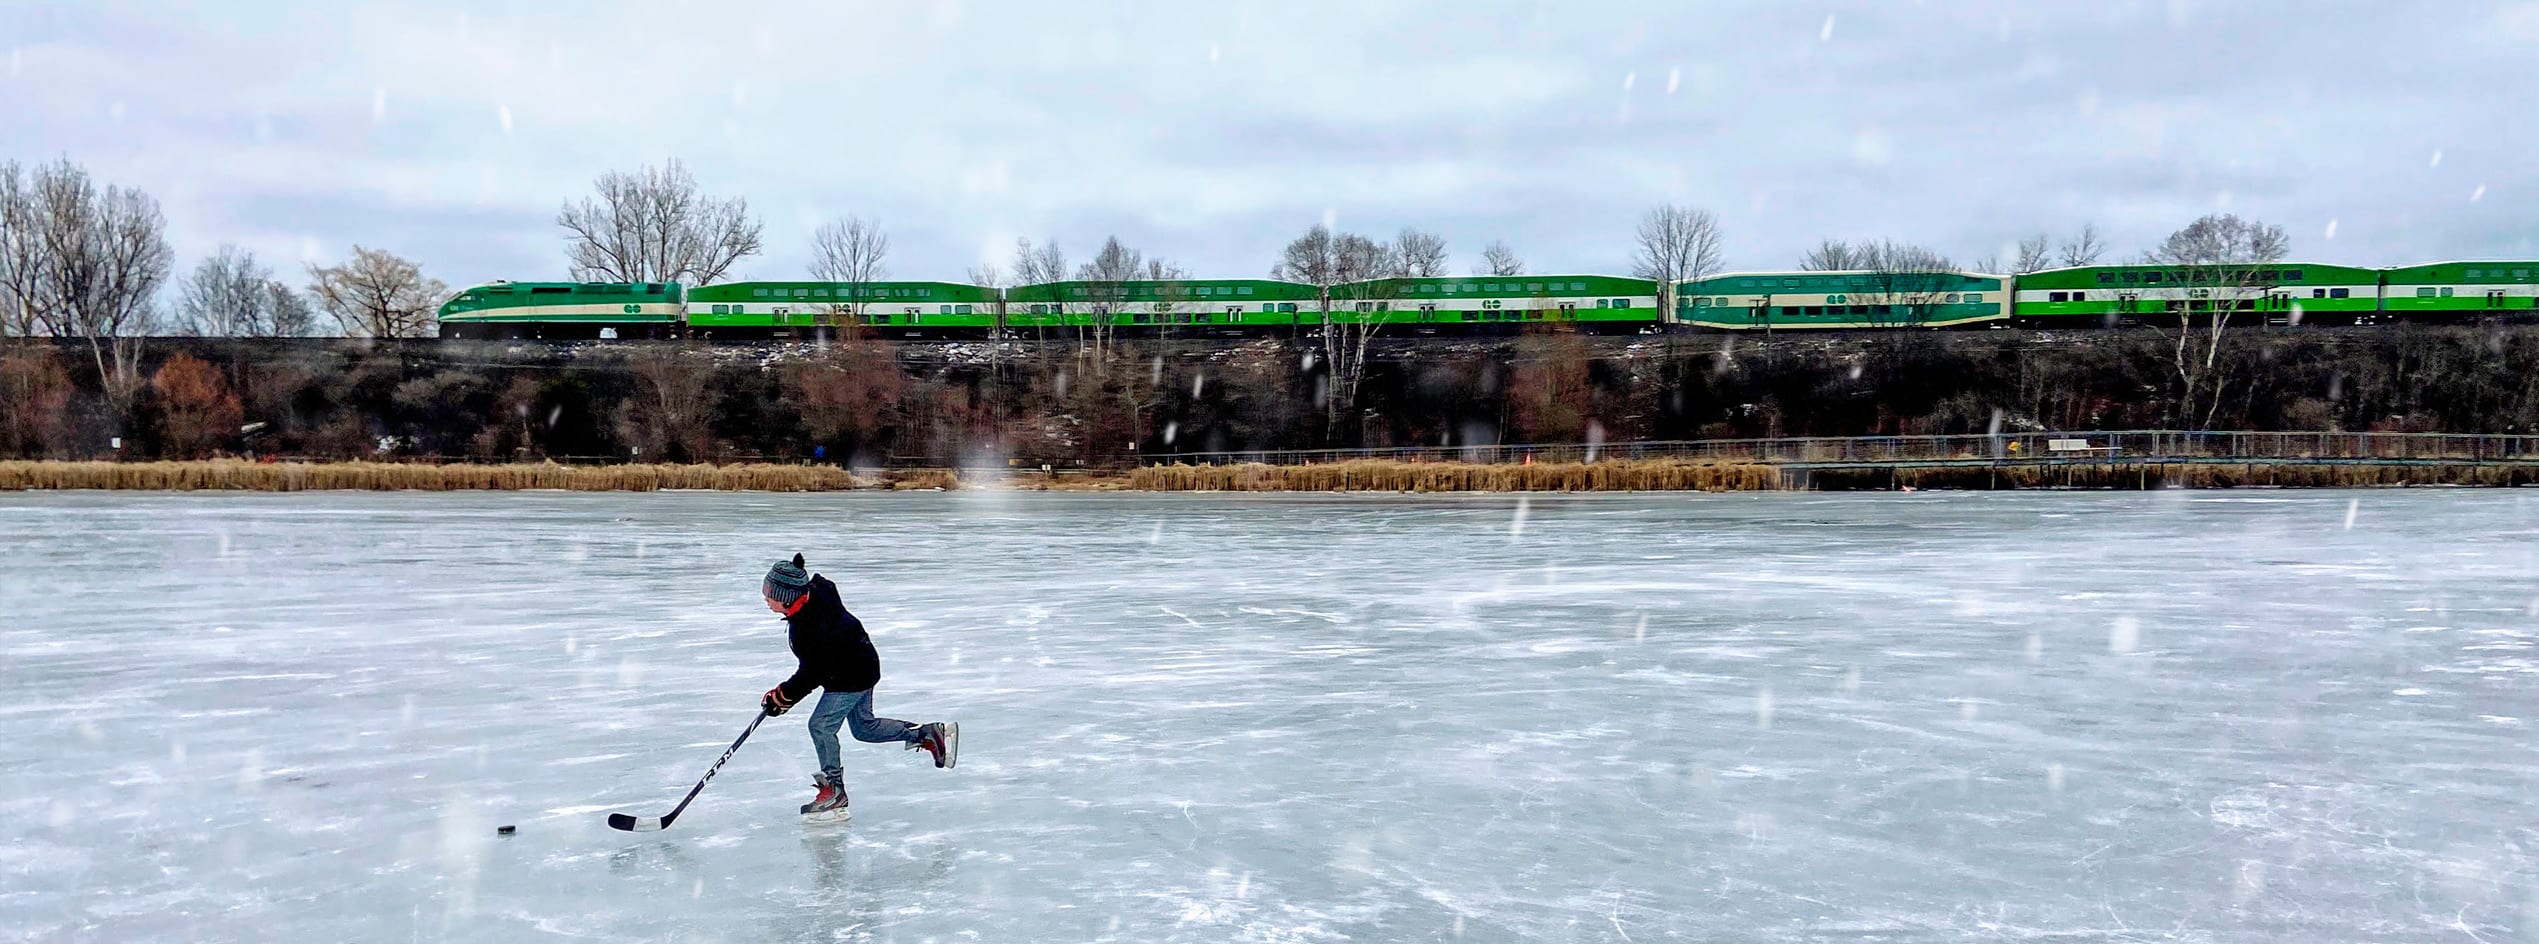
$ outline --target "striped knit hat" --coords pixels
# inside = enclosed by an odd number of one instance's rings
[[[810,578],[801,555],[796,553],[790,561],[780,561],[773,565],[765,579],[762,588],[764,595],[780,604],[790,605],[808,591]]]

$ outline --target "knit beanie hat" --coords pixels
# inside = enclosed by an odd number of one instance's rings
[[[762,589],[765,595],[781,604],[790,605],[807,592],[810,578],[801,555],[796,553],[790,561],[780,561],[773,566],[765,578]]]

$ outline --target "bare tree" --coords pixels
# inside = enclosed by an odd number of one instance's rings
[[[1925,324],[1948,291],[1962,284],[1953,261],[1944,254],[1921,246],[1888,241],[1853,246],[1853,258],[1867,273],[1864,292],[1859,300],[1875,310],[1901,324]]]
[[[444,282],[424,277],[414,263],[383,250],[374,250],[355,245],[350,259],[333,267],[308,266],[312,281],[310,291],[320,307],[335,318],[347,335],[388,338],[429,336],[433,331],[437,306],[450,294]]]
[[[1086,348],[1087,332],[1079,331],[1079,353],[1090,353],[1097,363],[1106,355],[1115,324],[1126,306],[1127,283],[1139,279],[1146,270],[1146,259],[1142,253],[1125,245],[1115,235],[1108,238],[1094,257],[1077,268],[1076,279],[1087,283],[1089,335],[1091,347]]]
[[[1014,277],[1018,285],[1043,285],[1064,281],[1068,272],[1065,255],[1055,238],[1037,247],[1027,238],[1018,238],[1014,266]],[[1052,316],[1064,323],[1064,297],[1054,297],[1049,304],[1052,314],[1034,318],[1034,353],[1045,357],[1047,327]]]
[[[1371,339],[1382,329],[1383,318],[1374,311],[1394,294],[1392,281],[1407,273],[1401,248],[1351,233],[1335,234],[1319,224],[1290,242],[1270,272],[1273,278],[1316,286],[1321,335],[1321,358],[1326,367],[1323,401],[1327,437],[1338,437],[1344,411],[1355,417],[1355,401],[1364,376]]]
[[[1394,245],[1403,274],[1410,277],[1438,277],[1446,274],[1448,261],[1448,248],[1446,240],[1442,236],[1412,228],[1405,228],[1398,235]]]
[[[2011,275],[2026,275],[2049,268],[2052,262],[2048,235],[2040,233],[2021,240],[2017,246],[2017,253]]]
[[[305,333],[314,320],[310,307],[289,286],[274,279],[272,271],[259,263],[253,253],[225,244],[215,254],[202,260],[179,288],[175,327],[193,335],[240,337],[289,337]]]
[[[1676,318],[1676,297],[1679,283],[1704,279],[1717,272],[1723,261],[1723,236],[1719,222],[1710,211],[1675,205],[1661,205],[1645,213],[1639,225],[1632,264],[1635,277],[1657,281],[1661,318],[1670,321]]]
[[[2063,242],[2059,249],[2060,263],[2066,267],[2086,266],[2096,263],[2107,248],[2094,224],[2086,224],[2076,235]]]
[[[50,331],[38,318],[38,287],[43,277],[42,230],[40,210],[26,181],[24,170],[15,162],[0,164],[0,336],[31,336]]]
[[[18,225],[32,227],[32,277],[26,280],[19,304],[32,310],[25,316],[29,326],[41,325],[55,335],[81,338],[87,345],[108,403],[119,423],[129,417],[132,400],[144,382],[139,373],[142,343],[156,321],[152,302],[172,268],[172,253],[164,238],[165,221],[156,201],[144,193],[111,185],[99,191],[85,170],[65,160],[35,169],[21,192]]]
[[[821,226],[814,234],[810,273],[818,280],[851,284],[848,300],[833,307],[832,315],[842,312],[848,316],[850,325],[862,325],[869,293],[868,284],[888,276],[884,264],[889,251],[889,238],[876,222],[852,215]]]
[[[2162,268],[2165,281],[2176,287],[2163,292],[2169,312],[2175,316],[2172,364],[2180,386],[2177,416],[2183,424],[2198,428],[2209,425],[2218,409],[2227,378],[2217,368],[2219,351],[2232,316],[2240,312],[2257,310],[2259,300],[2271,295],[2281,279],[2275,265],[2289,252],[2289,239],[2280,226],[2245,220],[2229,213],[2204,216],[2175,232],[2145,257],[2145,264]]]
[[[1525,264],[1521,257],[1503,241],[1494,240],[1485,247],[1483,254],[1483,265],[1476,269],[1475,275],[1508,276],[1524,274]]]
[[[1001,381],[1003,377],[1002,353],[1006,340],[1007,304],[1004,291],[1008,284],[1003,270],[995,262],[987,261],[971,266],[966,273],[970,282],[987,290],[988,296],[986,307],[992,319],[989,346],[991,373]]]
[[[563,206],[556,221],[567,233],[573,278],[586,281],[625,282],[679,282],[691,285],[708,285],[722,278],[734,263],[761,250],[761,225],[749,216],[745,199],[714,199],[699,195],[694,177],[675,159],[660,168],[647,167],[635,173],[609,172],[595,181],[596,196]]]
[[[269,280],[265,285],[266,300],[263,308],[270,337],[299,337],[311,335],[316,327],[316,312],[307,298],[287,284],[279,280]]]
[[[1866,243],[1856,246],[1844,240],[1827,238],[1803,255],[1798,268],[1803,271],[1856,271],[1874,268],[1877,245]]]

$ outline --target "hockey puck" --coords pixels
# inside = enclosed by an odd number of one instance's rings
[[[503,825],[498,827],[497,832],[501,835],[511,835],[515,833],[516,827],[513,825]]]

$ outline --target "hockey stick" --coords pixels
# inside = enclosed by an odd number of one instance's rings
[[[719,770],[767,717],[771,716],[763,710],[721,756],[671,812],[658,818],[640,818],[624,813],[612,813],[608,818],[608,826],[623,831],[653,831],[666,830],[701,792]]]

